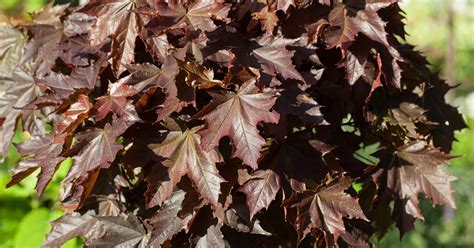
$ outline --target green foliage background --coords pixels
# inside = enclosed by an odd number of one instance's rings
[[[31,176],[27,178],[21,183],[10,188],[6,189],[6,186],[11,176],[9,170],[22,159],[12,144],[9,154],[4,163],[0,163],[0,248],[14,247],[17,248],[32,248],[40,246],[46,233],[50,230],[49,222],[61,216],[63,212],[56,206],[59,193],[61,180],[66,174],[68,169],[72,163],[72,159],[68,159],[63,163],[42,197],[38,197],[35,191],[36,178]],[[18,131],[15,135],[13,143],[18,143],[27,138],[27,134]],[[78,240],[72,240],[62,247],[78,247]],[[19,130],[22,128],[20,124]]]
[[[45,3],[46,5],[47,0],[2,0],[0,3],[0,9],[10,15],[20,15],[24,13],[31,12],[40,9]]]
[[[456,92],[457,95],[464,95],[472,93],[474,89],[474,71],[472,65],[474,61],[474,20],[474,0],[404,0],[401,5],[402,9],[406,12],[406,30],[408,34],[407,39],[409,43],[417,45],[425,54],[433,65],[433,70],[444,72],[445,64],[445,55],[447,47],[447,42],[449,35],[446,22],[447,16],[446,6],[449,1],[452,5],[454,10],[454,14],[455,64],[456,69],[455,74],[457,83],[461,83]]]
[[[422,201],[421,205],[425,218],[425,222],[417,221],[416,230],[408,234],[400,241],[398,231],[395,227],[391,228],[388,234],[380,241],[375,241],[379,247],[474,247],[474,195],[472,191],[474,187],[474,130],[466,129],[456,135],[458,141],[454,146],[453,154],[461,154],[465,156],[453,160],[449,172],[461,179],[454,183],[456,194],[457,209],[452,219],[444,219],[442,207],[432,207],[428,201]],[[55,176],[52,182],[42,197],[38,197],[33,189],[37,179],[32,175],[18,185],[7,189],[5,187],[10,177],[10,170],[21,158],[12,145],[9,155],[4,163],[0,163],[0,248],[29,248],[39,247],[45,235],[50,229],[48,222],[60,216],[62,212],[57,205],[61,179],[65,176],[72,160],[68,159]],[[425,51],[435,70],[443,71],[444,65],[444,57],[448,33],[443,22],[445,18],[444,14],[445,0],[412,0],[403,2],[402,7],[408,15],[407,23],[408,41],[413,44],[420,46],[421,50]],[[456,95],[470,95],[474,87],[474,72],[471,68],[474,61],[474,39],[472,35],[467,35],[474,33],[474,0],[446,0],[455,2],[456,19],[455,23],[456,41],[456,79],[463,84],[458,88]],[[0,14],[25,18],[25,13],[35,11],[48,2],[47,0],[0,0]],[[26,139],[28,135],[18,131],[13,142],[17,143]],[[67,243],[62,247],[81,247],[81,241],[77,239]],[[469,126],[474,127],[474,114],[465,112]],[[370,149],[363,149],[364,157],[368,157],[371,153]],[[77,1],[59,1],[62,2],[73,2],[77,5]],[[469,104],[460,99],[460,104]]]

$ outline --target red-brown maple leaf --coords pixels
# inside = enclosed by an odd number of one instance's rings
[[[211,0],[198,0],[186,4],[185,1],[179,0],[174,0],[167,3],[160,3],[153,6],[156,10],[161,19],[168,18],[172,20],[162,20],[161,24],[167,28],[181,27],[186,26],[190,30],[196,30],[200,29],[204,31],[212,31],[217,28],[212,19],[222,20],[226,20],[230,7],[224,4]]]
[[[162,143],[149,145],[149,146],[157,155],[168,159],[163,162],[164,166],[168,167],[168,171],[170,180],[162,182],[158,188],[157,192],[150,202],[148,206],[151,207],[155,205],[161,204],[160,199],[165,199],[172,194],[174,186],[180,181],[182,176],[187,175],[192,181],[198,193],[205,199],[218,208],[219,203],[220,185],[224,180],[219,174],[216,165],[221,159],[219,153],[215,151],[206,152],[202,151],[200,146],[201,138],[196,132],[203,127],[197,127],[190,130],[186,130],[185,132],[177,131],[170,132]]]
[[[8,184],[7,187],[13,186],[38,169],[41,168],[41,172],[38,176],[36,188],[38,195],[41,195],[52,178],[58,167],[60,162],[66,158],[61,155],[66,138],[65,132],[72,132],[87,116],[91,108],[88,98],[84,95],[81,95],[76,103],[72,104],[70,108],[64,113],[65,117],[56,124],[53,133],[45,135],[39,135],[31,137],[31,139],[21,144],[19,144],[17,148],[22,156],[31,156],[20,162],[17,166],[12,169],[13,175],[11,180]]]
[[[139,119],[134,107],[130,100],[126,98],[134,95],[139,91],[133,86],[127,85],[130,75],[120,79],[118,82],[109,84],[108,93],[109,94],[99,97],[93,107],[97,110],[96,119],[99,121],[105,118],[108,113],[112,112],[119,116],[125,116],[132,121],[138,121]]]
[[[390,47],[386,38],[387,34],[384,29],[385,24],[377,14],[377,12],[370,8],[366,10],[362,9],[356,11],[341,4],[334,8],[329,15],[329,24],[332,26],[325,35],[329,47],[337,46],[342,47],[355,40],[355,38],[359,32],[362,33],[371,39],[382,44],[387,47]]]
[[[6,77],[0,77],[0,119],[4,118],[0,127],[0,161],[6,156],[13,138],[14,132],[16,125],[17,118],[21,115],[26,116],[32,111],[30,110],[21,111],[20,109],[24,107],[34,100],[38,96],[42,94],[43,90],[33,79],[34,69],[27,65],[15,67],[10,75]]]
[[[126,70],[125,65],[130,64],[134,61],[135,57],[134,51],[135,45],[135,40],[138,35],[142,21],[140,16],[136,13],[133,10],[141,6],[143,3],[142,1],[128,0],[93,0],[78,11],[93,16],[97,16],[97,20],[91,29],[90,41],[92,46],[98,45],[103,43],[110,37],[112,40],[111,57],[113,58],[112,67],[116,77]]]
[[[417,204],[418,193],[422,192],[431,199],[433,204],[446,205],[455,208],[455,202],[453,196],[453,190],[450,183],[457,178],[442,171],[441,166],[448,163],[449,159],[456,157],[451,155],[446,154],[439,150],[428,145],[423,141],[417,141],[408,144],[400,148],[397,152],[398,157],[401,159],[400,166],[396,166],[389,171],[392,176],[388,176],[388,186],[397,192],[402,199],[411,198],[417,198],[413,200]]]
[[[117,143],[117,138],[131,125],[125,120],[118,119],[111,124],[107,123],[103,129],[91,129],[78,134],[75,137],[78,141],[76,145],[81,147],[80,152],[73,157],[74,162],[63,181],[64,192],[61,198],[66,201],[65,206],[74,209],[81,206],[95,184],[98,174],[101,169],[108,168],[115,159],[117,153],[123,146]]]
[[[236,92],[228,93],[212,94],[213,98],[210,104],[203,109],[197,116],[205,120],[207,124],[206,128],[200,132],[202,139],[202,146],[204,150],[209,151],[218,145],[221,138],[225,136],[229,136],[233,142],[235,149],[233,153],[233,157],[238,157],[246,164],[250,166],[254,169],[258,168],[257,161],[260,156],[260,149],[266,141],[259,135],[257,124],[262,121],[270,123],[277,123],[280,115],[270,111],[276,100],[277,91],[266,89],[262,92],[255,86],[256,80],[252,79],[243,84]]]
[[[187,230],[187,223],[191,220],[193,216],[189,214],[184,215],[179,213],[184,209],[183,203],[185,200],[186,192],[182,190],[175,190],[171,195],[156,214],[150,219],[150,224],[154,227],[151,234],[150,241],[151,247],[160,247],[165,241],[170,239],[179,232],[184,229]]]
[[[292,61],[292,58],[295,52],[287,50],[286,46],[294,44],[296,40],[285,39],[281,37],[277,38],[267,34],[259,38],[258,42],[261,47],[258,48],[252,51],[253,56],[261,63],[262,68],[264,72],[270,75],[276,75],[277,72],[286,79],[294,79],[304,81],[304,80],[300,73],[296,70],[295,66]]]
[[[302,199],[297,203],[293,204],[293,206],[297,207],[298,212],[295,226],[298,232],[298,240],[301,241],[314,228],[329,232],[337,238],[342,233],[345,231],[343,217],[355,218],[367,220],[356,199],[343,191],[352,186],[352,181],[347,178],[342,178],[339,182],[333,183],[328,186],[316,191],[307,191],[302,194]]]
[[[254,215],[262,209],[267,208],[270,204],[275,198],[280,188],[280,178],[274,171],[270,170],[258,170],[251,174],[250,178],[238,191],[242,192],[246,195],[247,205],[249,206],[250,214],[250,218],[252,219]]]

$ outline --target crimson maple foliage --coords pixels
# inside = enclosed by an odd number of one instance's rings
[[[62,183],[61,207],[68,212],[52,223],[53,228],[44,241],[45,246],[57,246],[76,236],[84,237],[86,246],[156,247],[160,246],[245,247],[369,246],[371,236],[382,237],[393,222],[404,233],[412,229],[414,220],[424,218],[418,206],[420,193],[436,204],[455,207],[451,184],[454,178],[442,170],[453,156],[449,155],[455,131],[467,127],[457,109],[447,104],[443,97],[451,88],[430,71],[423,55],[406,43],[402,12],[396,0],[298,1],[227,1],[93,0],[81,7],[49,6],[33,16],[32,22],[11,27],[2,24],[0,30],[10,38],[0,40],[0,156],[5,157],[19,122],[31,137],[15,147],[25,157],[13,170],[10,187],[39,169],[37,191],[42,193],[63,161],[70,156],[74,161]],[[377,146],[378,150],[369,157],[360,150],[368,146]]]

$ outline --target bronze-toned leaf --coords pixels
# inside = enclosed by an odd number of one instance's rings
[[[453,190],[450,183],[457,178],[448,174],[441,169],[442,165],[447,164],[449,160],[456,156],[446,154],[439,150],[428,145],[422,141],[416,141],[402,147],[397,151],[397,155],[400,159],[400,165],[393,168],[389,171],[388,183],[389,187],[396,191],[402,199],[417,197],[420,192],[424,193],[427,197],[431,198],[433,204],[447,205],[455,209],[455,204],[453,196]]]
[[[251,174],[249,180],[238,190],[246,194],[247,202],[250,212],[250,218],[252,219],[254,215],[262,209],[267,208],[270,204],[275,198],[280,188],[279,176],[275,172],[271,170],[258,170]]]
[[[303,194],[303,198],[292,206],[297,207],[298,213],[296,223],[296,228],[298,232],[298,236],[299,241],[303,240],[306,235],[314,228],[327,231],[337,237],[345,231],[343,217],[363,219],[363,220],[367,220],[357,201],[357,199],[352,197],[344,191],[351,186],[352,182],[349,178],[344,178],[337,182],[332,184],[315,192],[307,191]]]
[[[166,241],[172,238],[176,234],[182,230],[187,228],[187,224],[193,216],[187,215],[182,218],[178,214],[182,209],[182,204],[185,199],[186,192],[182,190],[178,190],[173,192],[169,199],[165,202],[162,208],[151,218],[150,223],[153,226],[151,238],[150,238],[149,242],[151,246],[160,246]]]
[[[260,149],[266,141],[260,136],[256,125],[261,121],[273,123],[278,122],[279,114],[269,111],[274,104],[276,99],[276,92],[271,90],[266,90],[261,93],[255,85],[255,78],[243,84],[236,93],[218,94],[213,94],[213,99],[209,105],[204,108],[198,116],[205,120],[207,124],[206,128],[199,133],[202,138],[201,145],[205,151],[209,151],[218,145],[220,139],[224,136],[230,136],[236,149],[233,153],[233,157],[238,157],[246,164],[255,169],[257,168],[257,161],[260,156]]]
[[[217,151],[204,152],[201,148],[200,143],[201,138],[197,133],[200,127],[182,132],[170,132],[162,143],[148,145],[157,155],[167,159],[162,164],[168,168],[169,180],[162,182],[158,189],[160,199],[166,198],[171,194],[174,187],[181,179],[185,174],[191,179],[198,193],[205,199],[215,206],[219,206],[220,183],[225,181],[219,174],[215,163],[221,161],[220,156]],[[160,204],[154,197],[148,205],[150,207]]]

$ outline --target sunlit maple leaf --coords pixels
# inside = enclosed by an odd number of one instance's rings
[[[92,105],[89,101],[89,98],[85,95],[79,95],[77,101],[70,106],[69,109],[64,112],[62,118],[58,118],[58,119],[53,128],[54,135],[60,135],[64,133],[72,133],[89,115],[90,110],[92,109]]]
[[[193,216],[191,215],[186,215],[181,218],[178,214],[183,208],[182,204],[185,199],[186,192],[182,190],[178,190],[174,192],[164,204],[162,208],[151,218],[150,223],[153,227],[151,237],[149,242],[152,246],[154,245],[159,246],[179,232],[184,229],[187,229],[187,224]]]
[[[152,64],[139,64],[131,66],[128,66],[128,70],[132,73],[131,81],[135,84],[135,88],[140,91],[148,90],[149,89],[153,91],[153,88],[160,87],[166,95],[165,99],[158,110],[156,110],[157,114],[157,121],[159,121],[170,115],[171,113],[179,111],[189,103],[186,100],[182,101],[179,97],[178,93],[180,88],[182,89],[184,85],[176,83],[176,78],[179,72],[179,68],[176,60],[172,57],[167,57],[160,69]]]
[[[262,65],[263,71],[268,74],[273,75],[277,73],[281,75],[286,79],[290,78],[293,79],[304,81],[303,77],[301,75],[295,68],[295,66],[292,62],[292,58],[294,54],[294,51],[287,51],[286,46],[294,44],[296,40],[278,39],[268,35],[262,37],[257,41],[261,47],[256,49],[252,51],[252,53]]]
[[[58,167],[60,162],[66,159],[61,154],[65,140],[65,131],[72,132],[83,119],[86,118],[91,108],[90,104],[85,96],[81,95],[78,101],[70,107],[66,113],[65,117],[55,129],[52,133],[40,136],[34,136],[26,142],[21,144],[17,147],[22,156],[30,156],[29,158],[22,161],[15,167],[12,170],[13,175],[11,181],[6,185],[9,187],[16,184],[39,168],[41,168],[41,172],[38,176],[38,180],[35,188],[40,196],[51,180]]]
[[[18,64],[23,54],[23,50],[26,40],[23,34],[19,31],[7,25],[1,24],[0,25],[0,76],[6,76],[10,75]]]
[[[160,198],[165,198],[172,194],[174,186],[180,181],[182,176],[187,175],[194,184],[198,193],[205,199],[215,206],[219,206],[220,183],[225,181],[219,174],[215,163],[220,161],[219,154],[215,151],[206,152],[202,151],[200,146],[201,138],[196,132],[201,128],[199,127],[183,132],[170,132],[167,136],[166,140],[159,144],[153,144],[149,146],[157,155],[168,159],[163,162],[164,166],[168,167],[168,172],[170,180],[163,183],[160,187],[164,187],[164,189],[158,189],[158,192],[166,196],[160,195]],[[149,207],[162,203],[152,198]]]
[[[268,33],[272,33],[274,29],[277,25],[278,20],[278,16],[276,14],[276,10],[271,11],[266,7],[264,8],[258,12],[253,13],[253,18],[254,18],[260,21],[263,30]]]
[[[95,87],[98,77],[100,66],[99,62],[91,66],[75,68],[70,75],[66,75],[59,73],[52,72],[47,76],[41,79],[36,78],[35,81],[39,84],[47,87],[50,92],[49,93],[37,98],[33,103],[41,106],[55,106],[56,108],[61,110],[71,104],[79,94],[89,93]]]
[[[31,14],[34,20],[31,25],[26,25],[25,28],[31,33],[32,37],[26,45],[24,54],[20,62],[21,64],[28,63],[32,63],[36,69],[36,76],[41,78],[49,73],[55,65],[56,59],[61,56],[62,49],[60,45],[69,39],[65,34],[65,26],[61,19],[68,5],[61,5],[53,6],[53,2],[47,5],[39,12]],[[74,35],[73,32],[69,32],[70,35]]]
[[[345,178],[340,181],[316,191],[307,191],[302,194],[302,199],[293,205],[293,206],[298,208],[298,217],[295,225],[299,235],[298,239],[301,241],[314,227],[329,232],[337,237],[345,231],[343,217],[355,218],[367,220],[356,199],[343,191],[351,186],[352,182],[349,178]]]
[[[218,145],[220,139],[224,136],[228,136],[232,139],[235,149],[233,153],[233,157],[238,157],[246,164],[255,169],[258,167],[257,161],[260,156],[260,149],[266,141],[260,136],[256,125],[262,121],[272,123],[278,122],[279,114],[270,111],[276,100],[277,92],[267,89],[262,92],[255,86],[256,79],[251,79],[243,85],[234,93],[219,94],[213,93],[213,99],[209,105],[204,108],[198,116],[206,121],[207,127],[199,133],[202,138],[202,146],[205,151],[209,151]]]
[[[63,244],[69,240],[75,237],[81,236],[85,236],[97,222],[97,219],[88,214],[82,215],[82,216],[78,213],[73,213],[64,215],[57,219],[51,222],[52,228],[51,232],[47,235],[43,245],[54,246],[59,246]]]
[[[385,8],[397,2],[397,0],[366,0],[365,3],[366,6],[364,7],[368,10],[377,11],[383,8]]]
[[[141,6],[141,1],[129,0],[108,0],[104,1],[100,0],[91,1],[78,11],[98,17],[96,22],[91,29],[90,41],[92,46],[101,44],[109,38],[112,40],[111,56],[113,59],[113,71],[117,76],[126,70],[125,65],[132,63],[135,58],[134,54],[135,40],[139,32],[139,28],[142,23],[140,16],[133,11],[133,10]]]
[[[30,110],[23,111],[19,110],[33,101],[37,96],[41,95],[43,91],[39,85],[33,80],[34,69],[30,66],[26,65],[17,67],[13,70],[12,74],[7,77],[0,77],[0,117],[5,119],[0,127],[0,158],[3,159],[6,155],[9,149],[13,136],[17,118],[21,115],[27,115]]]
[[[79,7],[48,5],[25,23],[12,18],[13,25],[0,24],[0,153],[3,159],[13,142],[21,156],[13,171],[9,187],[38,171],[37,192],[43,192],[59,167],[73,162],[62,184],[59,207],[68,213],[54,222],[44,245],[57,247],[74,237],[83,237],[85,247],[199,247],[308,246],[323,247],[370,246],[374,237],[381,238],[394,222],[402,235],[413,228],[416,220],[424,218],[418,197],[420,193],[430,198],[433,204],[455,207],[451,183],[455,178],[442,171],[442,166],[448,162],[456,131],[465,128],[466,124],[456,108],[446,103],[445,96],[452,88],[433,73],[426,58],[405,40],[404,15],[396,0],[290,1],[279,0],[237,1],[211,0],[91,0]]]
[[[253,216],[262,209],[267,208],[270,204],[275,198],[280,188],[279,176],[275,172],[271,170],[259,170],[251,174],[250,178],[238,191],[245,193],[250,212],[250,218],[252,219]]]
[[[65,215],[52,222],[53,230],[47,236],[43,244],[46,246],[59,246],[71,239],[75,237],[84,237],[86,240],[85,245],[90,246],[107,246],[122,247],[143,245],[144,247],[148,242],[149,237],[144,227],[136,216],[131,215],[125,216],[111,216],[101,217],[92,215],[89,213],[82,215],[76,213]]]
[[[197,241],[196,246],[197,247],[201,248],[214,247],[221,247],[225,246],[224,236],[222,233],[221,228],[222,224],[220,225],[213,225],[207,228],[206,233],[206,234]]]
[[[186,71],[187,75],[186,79],[189,85],[196,87],[200,89],[205,89],[210,88],[216,86],[222,86],[222,81],[214,79],[214,75],[213,71],[204,68],[192,62],[185,62],[177,61],[180,68]]]
[[[51,2],[47,4],[45,4],[45,5],[41,10],[33,12],[31,15],[33,19],[33,23],[38,24],[48,25],[59,26],[63,23],[61,23],[61,18],[65,13],[66,9],[70,6],[67,4],[57,5],[53,5],[55,4]]]
[[[418,133],[416,124],[419,123],[431,124],[427,120],[425,114],[426,111],[422,108],[414,103],[402,102],[399,108],[392,109],[391,114],[391,118],[387,118],[389,122],[394,125],[398,125],[407,131],[407,135],[413,138],[418,138],[422,137]]]
[[[325,35],[329,47],[340,46],[346,46],[348,42],[353,42],[358,33],[362,33],[371,39],[382,44],[387,47],[390,47],[386,38],[387,34],[384,27],[386,25],[373,9],[363,10],[355,10],[348,8],[341,4],[333,9],[329,15],[329,22],[333,28]]]
[[[196,38],[195,35],[188,35],[186,36],[185,45],[181,48],[178,49],[175,53],[175,57],[181,60],[185,60],[186,55],[191,58],[193,59],[200,64],[204,63],[205,52],[203,52],[207,47],[207,43],[209,39],[207,37],[204,32],[201,32]]]
[[[74,157],[75,162],[68,174],[66,180],[84,172],[88,172],[98,167],[107,168],[115,158],[115,154],[123,147],[115,141],[119,135],[125,131],[121,124],[112,125],[108,124],[102,129],[96,129],[90,130],[80,133],[75,136],[78,142],[82,142],[87,141],[87,144],[78,155]]]
[[[108,95],[103,96],[99,97],[94,105],[94,107],[97,111],[96,119],[99,121],[105,118],[108,113],[112,112],[119,116],[127,116],[129,119],[137,121],[139,118],[135,110],[133,105],[130,100],[126,98],[135,95],[138,91],[132,86],[127,84],[130,76],[126,76],[128,77],[121,78],[118,82],[109,84]]]
[[[329,5],[331,4],[331,1],[329,0],[318,0],[318,1],[320,4]]]
[[[122,247],[133,247],[146,246],[150,238],[149,234],[139,219],[135,216],[131,214],[127,216],[101,216],[93,217],[98,220],[92,229],[98,232],[94,234],[90,232],[87,234],[93,237],[87,237],[88,242],[87,243],[88,246],[99,246]]]
[[[226,225],[239,232],[245,233],[262,235],[267,236],[271,236],[271,233],[267,232],[260,224],[260,220],[254,218],[251,220],[248,219],[248,212],[247,207],[243,204],[237,204],[232,207],[229,207],[225,212],[225,216],[224,221],[225,225]]]
[[[18,148],[23,156],[34,154],[33,157],[20,162],[16,167],[12,169],[13,176],[7,187],[13,186],[32,173],[41,167],[41,172],[38,176],[38,181],[36,187],[38,194],[41,195],[45,188],[52,178],[60,162],[66,158],[60,156],[63,144],[59,141],[54,142],[52,134],[46,136],[34,136],[27,142],[21,144]]]
[[[26,45],[25,49],[25,53],[20,63],[26,63],[31,60],[36,67],[38,71],[38,75],[43,76],[47,74],[51,69],[54,64],[56,59],[59,55],[60,52],[59,45],[63,36],[63,31],[62,27],[57,27],[50,25],[41,24],[37,24],[28,27],[29,31],[33,34],[33,39]]]
[[[216,1],[210,0],[200,0],[187,3],[181,0],[177,0],[175,1],[170,1],[167,3],[161,3],[154,6],[157,12],[163,20],[161,25],[166,26],[166,28],[181,27],[184,25],[191,30],[195,30],[200,29],[204,31],[214,31],[217,27],[214,23],[211,17],[217,20],[226,20],[230,8],[231,7]],[[164,19],[169,17],[169,20]]]
[[[439,150],[428,145],[422,141],[417,141],[408,144],[398,150],[396,155],[401,159],[400,166],[396,166],[389,171],[388,183],[389,187],[396,191],[402,199],[409,198],[416,198],[420,192],[423,193],[432,200],[433,204],[446,205],[455,208],[455,204],[453,196],[453,191],[451,183],[457,178],[448,174],[441,169],[441,166],[448,163],[454,156],[446,154]]]
[[[367,45],[367,41],[365,39],[361,39],[356,41],[347,51],[346,58],[346,72],[348,83],[353,86],[359,78],[364,74],[365,65],[367,61],[368,53],[369,55],[370,46]]]
[[[277,3],[277,9],[286,12],[290,6],[295,6],[295,0],[278,0]]]
[[[71,198],[66,205],[70,205],[74,209],[80,206],[90,192],[90,188],[82,189],[85,187],[93,187],[97,176],[100,169],[108,168],[115,159],[116,154],[123,147],[116,140],[129,126],[128,122],[119,120],[111,125],[107,123],[103,129],[93,129],[82,132],[75,136],[78,146],[83,146],[79,153],[73,157],[74,162],[63,181],[63,185],[65,189],[62,199]],[[81,184],[88,184],[84,186]]]

